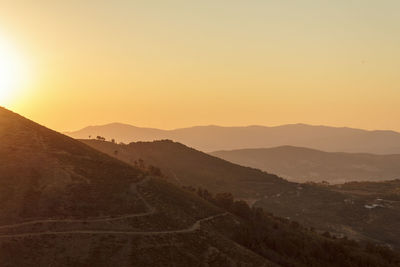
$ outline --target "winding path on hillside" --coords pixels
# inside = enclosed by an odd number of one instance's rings
[[[33,233],[9,234],[0,235],[0,238],[11,237],[29,237],[47,235],[52,235],[75,234],[107,234],[138,235],[152,235],[171,234],[188,233],[193,232],[201,228],[201,223],[203,222],[212,220],[218,217],[220,217],[230,214],[227,212],[225,213],[219,214],[211,216],[201,219],[197,220],[193,225],[187,228],[175,230],[159,231],[119,231],[97,230],[82,230],[60,231],[49,231]]]
[[[3,229],[17,228],[23,226],[38,224],[43,223],[82,223],[101,222],[114,221],[126,219],[130,218],[141,217],[151,215],[155,213],[156,209],[149,204],[141,195],[137,190],[137,186],[145,183],[151,178],[147,177],[137,183],[132,184],[130,189],[132,193],[136,193],[139,199],[143,202],[146,207],[147,211],[140,213],[130,214],[118,216],[108,217],[101,217],[89,219],[53,219],[35,220],[23,222],[15,224],[3,225],[0,226],[0,230]]]
[[[0,238],[15,237],[27,237],[47,235],[79,234],[112,234],[135,235],[153,235],[168,234],[189,233],[200,229],[201,223],[215,219],[215,218],[224,216],[230,214],[227,212],[218,214],[197,220],[194,224],[187,228],[175,230],[157,231],[123,231],[101,230],[81,230],[59,231],[51,231],[27,233],[0,234]],[[151,178],[147,177],[139,182],[131,185],[131,192],[137,193],[138,197],[142,200],[146,207],[147,211],[142,213],[130,214],[113,217],[105,217],[89,219],[56,219],[36,220],[19,223],[0,226],[0,229],[8,229],[17,228],[23,226],[45,223],[78,223],[105,222],[121,220],[130,218],[148,216],[156,213],[156,209],[149,204],[141,195],[137,190],[137,186],[145,183]]]

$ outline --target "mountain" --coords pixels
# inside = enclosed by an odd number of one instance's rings
[[[174,186],[153,167],[146,170],[140,166],[136,168],[95,150],[84,144],[41,126],[0,107],[0,195],[2,202],[0,209],[0,266],[198,266],[400,266],[400,258],[395,251],[376,244],[355,242],[344,238],[333,237],[328,233],[320,234],[289,220],[273,216],[256,208],[250,208],[244,201],[234,201],[229,194],[211,195],[204,190],[194,191],[189,188],[184,189]]]
[[[236,243],[213,227],[213,224],[233,224],[236,219],[220,208],[188,192],[182,190],[158,178],[152,177],[140,170],[97,151],[82,143],[41,126],[5,109],[0,108],[0,198],[2,204],[0,208],[0,266],[180,266],[194,266],[200,263],[216,266],[230,262],[234,265],[259,266],[273,266],[268,260]]]
[[[400,155],[378,155],[362,153],[355,153],[325,152],[317,150],[305,148],[289,146],[282,146],[273,148],[247,149],[224,151],[217,151],[210,154],[234,163],[255,168],[274,173],[291,181],[301,182],[312,181],[317,182],[326,181],[330,183],[342,183],[350,181],[380,181],[391,180],[400,178]]]
[[[165,139],[170,139],[182,143],[199,150],[206,152],[221,150],[230,150],[252,148],[262,148],[289,145],[309,148],[332,152],[368,153],[379,154],[400,154],[400,133],[392,131],[370,131],[348,128],[341,128],[321,126],[314,126],[302,124],[295,124],[272,127],[257,126],[239,127],[201,126],[171,130],[164,130],[149,128],[141,128],[119,123],[114,123],[101,126],[90,126],[78,131],[65,133],[73,138],[84,139],[91,137],[102,136],[109,140],[114,139],[120,142],[128,143],[135,141],[149,141]]]
[[[81,140],[82,142],[134,166],[141,165],[151,170],[151,164],[160,167],[162,173],[172,182],[178,185],[207,189],[213,193],[230,192],[237,199],[244,200],[254,207],[259,207],[280,217],[289,218],[311,227],[361,240],[368,240],[385,243],[400,248],[400,202],[391,196],[389,205],[372,209],[365,207],[373,204],[375,200],[363,195],[357,194],[353,191],[345,192],[329,186],[309,183],[304,184],[289,182],[275,175],[251,168],[240,166],[169,140],[149,142],[135,142],[127,145],[95,140]]]

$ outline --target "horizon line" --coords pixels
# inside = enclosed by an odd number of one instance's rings
[[[270,126],[266,125],[257,124],[241,125],[223,125],[209,124],[188,126],[184,127],[170,128],[167,129],[154,127],[138,126],[133,124],[120,122],[111,122],[109,123],[93,125],[89,125],[81,128],[77,130],[72,130],[60,131],[63,133],[72,133],[81,131],[87,128],[94,127],[100,127],[109,126],[114,124],[117,125],[121,125],[143,129],[159,130],[164,131],[171,131],[185,129],[205,127],[230,128],[248,128],[252,127],[269,128],[273,128],[289,126],[299,126],[320,127],[342,129],[358,130],[372,132],[391,132],[395,133],[400,134],[400,131],[393,130],[389,129],[371,129],[359,128],[348,126],[336,126],[320,124],[296,123],[279,124]]]

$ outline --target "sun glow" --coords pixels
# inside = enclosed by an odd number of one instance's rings
[[[23,86],[23,84],[26,80],[27,76],[27,67],[21,56],[16,49],[12,46],[7,41],[0,37],[0,105],[3,106],[9,105],[14,98],[18,95]]]

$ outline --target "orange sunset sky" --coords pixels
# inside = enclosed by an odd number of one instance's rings
[[[70,0],[0,1],[0,104],[51,128],[61,131],[78,129],[88,125],[122,122],[144,127],[173,128],[207,124],[228,125],[276,125],[290,123],[302,123],[374,129],[390,129],[400,131],[400,0],[314,0],[296,1],[282,0],[246,1],[224,0],[186,1]]]

